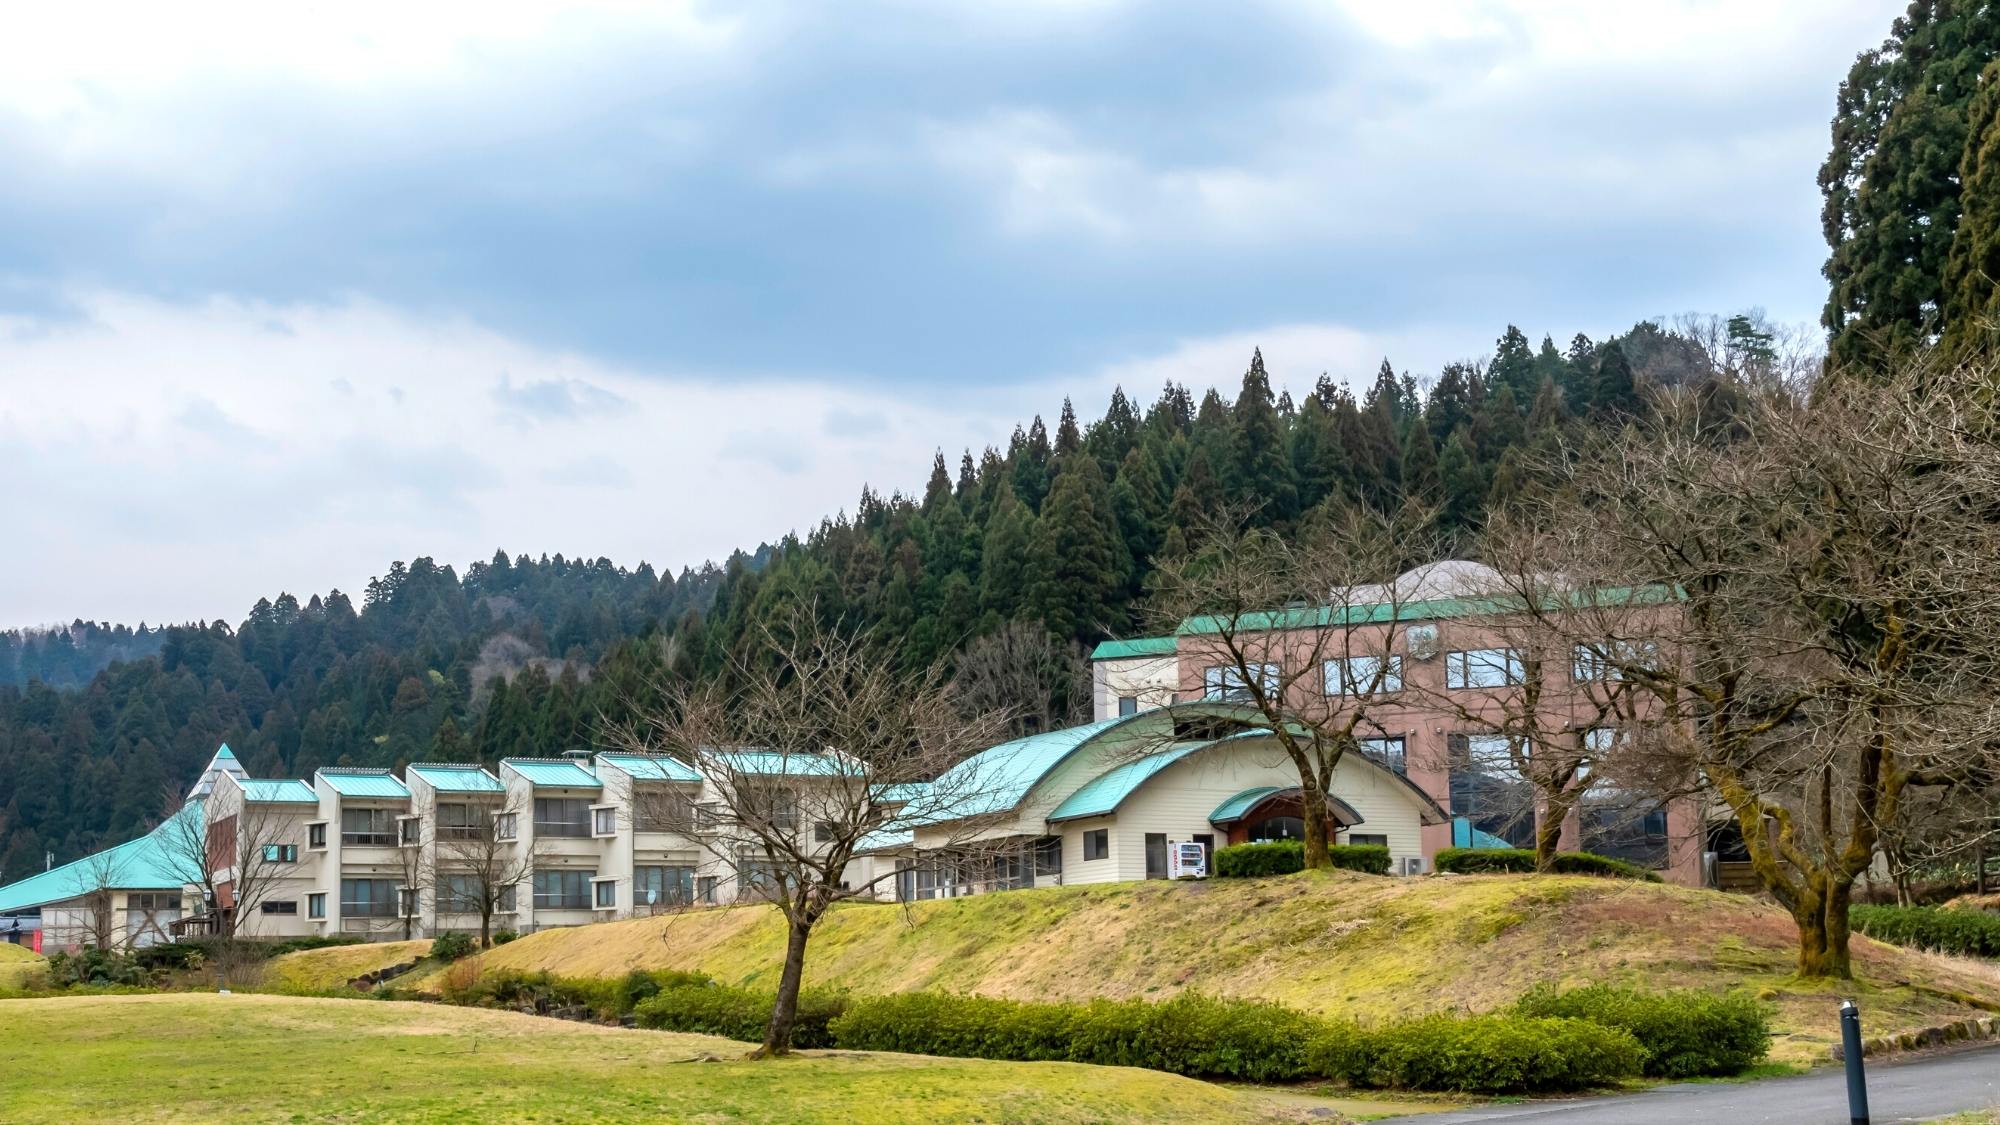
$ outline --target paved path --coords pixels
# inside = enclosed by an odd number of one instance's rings
[[[1633,1095],[1524,1103],[1391,1119],[1392,1125],[1450,1125],[1479,1122],[1505,1122],[1509,1125],[1661,1125],[1705,1122],[1774,1125],[1848,1125],[1844,1073],[1838,1066],[1823,1068],[1806,1075],[1735,1084],[1683,1084],[1664,1086]],[[2000,1045],[1983,1047],[1895,1062],[1874,1062],[1868,1066],[1868,1091],[1873,1125],[1921,1121],[1969,1110],[2000,1106]]]

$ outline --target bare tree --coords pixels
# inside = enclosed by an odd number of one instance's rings
[[[438,827],[432,864],[435,889],[434,914],[476,914],[479,919],[479,939],[482,949],[491,945],[493,918],[511,908],[537,867],[547,859],[550,850],[538,834],[529,845],[520,841],[521,828],[532,819],[532,800],[522,795],[491,805],[491,815],[468,826]]]
[[[1727,388],[1740,404],[1720,421],[1705,390],[1664,397],[1652,420],[1563,467],[1562,489],[1543,500],[1533,516],[1543,528],[1562,530],[1563,572],[1576,589],[1651,588],[1673,592],[1675,612],[1651,617],[1658,660],[1606,645],[1601,657],[1650,696],[1663,717],[1651,746],[1701,778],[1738,821],[1754,870],[1765,889],[1791,912],[1799,930],[1801,976],[1850,976],[1848,909],[1855,880],[1875,862],[1886,832],[1904,823],[1910,792],[1990,770],[2000,737],[2000,658],[1990,640],[2000,629],[2000,585],[1992,581],[1992,559],[1999,557],[2000,431],[1988,371],[1918,366],[1875,384],[1833,376],[1803,394],[1786,387]],[[1598,603],[1579,638],[1618,636],[1632,625],[1620,607]]]
[[[408,941],[417,936],[416,929],[421,913],[422,895],[428,891],[433,892],[435,905],[435,864],[432,850],[425,848],[420,841],[404,844],[397,849],[397,875],[400,889],[399,899],[407,895],[407,906],[399,900],[398,906],[403,940]]]
[[[237,799],[218,802],[216,794],[187,798],[169,812],[159,831],[169,868],[184,885],[199,888],[215,934],[233,938],[243,923],[269,895],[278,881],[295,875],[302,841],[297,836],[299,821],[280,806],[241,799],[239,790]],[[225,911],[221,905],[225,885],[233,906]]]
[[[968,716],[1003,713],[1015,716],[1006,735],[1013,737],[1080,724],[1090,719],[1090,674],[1088,662],[1079,646],[1057,640],[1037,624],[1012,620],[992,635],[973,639],[963,648],[956,662],[955,684],[962,708]]]
[[[789,1053],[808,944],[814,928],[835,903],[867,896],[894,871],[862,874],[853,861],[874,842],[910,836],[916,828],[937,826],[944,846],[977,836],[991,782],[961,761],[991,744],[1007,717],[1004,713],[967,717],[941,666],[912,675],[883,660],[868,636],[843,633],[803,605],[763,628],[755,656],[738,659],[729,684],[658,682],[653,693],[665,705],[633,708],[634,720],[606,731],[609,741],[631,752],[669,756],[692,768],[703,780],[696,839],[732,875],[738,897],[768,900],[785,917],[786,949],[771,1019],[755,1058]],[[656,824],[655,810],[639,814]]]
[[[125,935],[116,911],[116,892],[125,878],[127,865],[114,849],[88,856],[79,863],[84,891],[81,897],[84,927],[92,947],[109,952],[123,948]]]
[[[1380,732],[1370,717],[1402,681],[1403,637],[1395,626],[1409,605],[1433,593],[1421,582],[1394,581],[1409,563],[1436,557],[1430,510],[1412,500],[1393,518],[1360,511],[1306,521],[1295,540],[1223,516],[1204,529],[1194,552],[1157,563],[1149,614],[1160,631],[1178,633],[1181,663],[1201,669],[1204,696],[1236,703],[1258,713],[1300,776],[1306,866],[1325,867],[1334,826],[1327,802],[1336,766],[1364,738]]]

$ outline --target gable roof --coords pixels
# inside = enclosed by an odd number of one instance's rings
[[[308,782],[296,779],[259,779],[244,778],[236,781],[243,790],[247,801],[255,803],[318,804],[318,794]]]
[[[499,793],[505,791],[505,786],[500,780],[482,767],[466,764],[442,763],[414,763],[406,767],[406,775],[414,773],[439,793]]]
[[[181,830],[176,823],[188,817],[198,827],[203,815],[202,801],[188,801],[174,815],[146,835],[0,888],[0,914],[14,913],[78,897],[97,889],[99,879],[108,873],[116,889],[180,890],[186,881],[185,862],[176,855],[170,841]]]
[[[697,771],[686,763],[672,757],[613,752],[601,752],[596,757],[598,762],[609,765],[639,780],[682,782],[698,782],[703,779]]]
[[[719,760],[730,771],[736,774],[755,776],[839,776],[845,774],[859,774],[863,768],[849,759],[827,754],[781,751],[757,748],[717,748],[703,749],[703,755]]]
[[[536,787],[601,788],[603,782],[578,761],[567,759],[504,758],[499,761],[504,770],[512,770]]]
[[[1090,657],[1093,661],[1137,657],[1173,656],[1177,650],[1177,639],[1173,636],[1163,636],[1104,641],[1095,646]]]
[[[411,794],[404,784],[384,769],[332,768],[316,771],[316,779],[325,781],[341,797],[370,797],[407,799]]]

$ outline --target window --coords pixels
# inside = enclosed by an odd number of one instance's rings
[[[695,868],[691,866],[641,866],[635,869],[634,878],[633,903],[635,908],[650,908],[687,905],[693,901],[696,883]]]
[[[757,785],[746,783],[740,792],[735,811],[740,819],[754,825],[766,821],[772,830],[789,831],[797,826],[797,794],[793,789],[780,785]]]
[[[1085,832],[1083,836],[1083,858],[1087,861],[1108,858],[1108,829],[1099,829]]]
[[[390,809],[353,808],[341,810],[341,837],[344,845],[357,846],[393,846],[397,843],[396,814]]]
[[[399,819],[399,843],[405,846],[411,846],[419,844],[421,839],[421,820],[416,817],[404,817]]]
[[[1520,685],[1523,677],[1522,662],[1517,651],[1510,648],[1490,648],[1447,652],[1446,657],[1446,686],[1450,689],[1489,688]]]
[[[396,886],[392,879],[343,879],[340,883],[340,906],[343,916],[366,917],[394,917],[397,903]]]
[[[611,836],[617,833],[617,809],[613,807],[598,807],[591,810],[592,818],[592,835],[597,836]]]
[[[440,839],[455,840],[478,840],[482,835],[476,807],[467,803],[459,802],[441,803],[436,806],[437,826],[436,834]]]
[[[1289,816],[1273,816],[1252,824],[1247,832],[1247,838],[1251,843],[1283,840],[1302,840],[1304,836],[1304,823],[1302,818]]]
[[[533,904],[536,909],[587,909],[590,904],[590,883],[596,872],[589,870],[537,870],[532,874]]]
[[[419,912],[418,890],[414,888],[399,888],[398,904],[401,916],[408,917],[416,916]]]
[[[1380,846],[1387,847],[1389,838],[1384,834],[1350,833],[1347,842],[1352,845],[1361,846]]]
[[[1453,815],[1467,821],[1473,838],[1454,842],[1461,846],[1533,847],[1536,817],[1536,799],[1533,787],[1521,774],[1514,761],[1517,748],[1524,757],[1531,748],[1506,737],[1486,734],[1455,734],[1447,737],[1450,760],[1449,798]]]
[[[1252,699],[1244,669],[1233,666],[1215,666],[1204,670],[1205,697],[1209,699],[1236,702],[1246,702]],[[1280,673],[1278,665],[1266,663],[1249,666],[1248,672],[1255,676],[1263,692],[1268,698],[1278,693]]]
[[[322,822],[308,824],[308,849],[324,849],[327,845],[327,824]]]
[[[495,826],[495,839],[504,841],[517,839],[518,818],[516,813],[510,812],[495,814],[494,822]]]
[[[464,873],[444,874],[439,881],[436,897],[436,910],[442,914],[480,914],[485,883],[478,874]],[[515,889],[511,884],[495,888],[498,893],[493,896],[496,913],[512,913],[515,909]]]
[[[1145,833],[1144,838],[1145,868],[1146,879],[1163,879],[1167,877],[1168,871],[1167,839],[1164,833]]]
[[[833,823],[826,821],[817,821],[814,826],[814,842],[818,844],[831,844],[835,838],[835,829]]]
[[[1578,682],[1614,681],[1624,679],[1618,664],[1652,667],[1656,660],[1658,649],[1654,643],[1645,641],[1613,641],[1604,644],[1576,645],[1573,654],[1572,678]]]
[[[593,905],[595,909],[614,909],[617,905],[617,885],[615,880],[605,880],[592,883],[593,893]]]
[[[293,844],[268,844],[263,846],[262,851],[264,862],[271,863],[294,864],[298,861],[298,847]]]
[[[1388,768],[1399,775],[1406,775],[1407,770],[1405,738],[1400,737],[1380,737],[1357,739],[1362,755]]]
[[[1136,697],[1130,696],[1123,696],[1118,699],[1118,715],[1122,717],[1136,714],[1138,709],[1138,701]]]
[[[1392,655],[1385,658],[1372,656],[1361,656],[1327,661],[1324,666],[1325,691],[1328,696],[1363,696],[1400,692],[1403,687],[1403,664],[1401,655]]]
[[[535,798],[534,803],[534,831],[537,836],[581,838],[590,836],[590,801],[585,798]]]
[[[1060,837],[1043,837],[1037,841],[1034,847],[1034,873],[1036,877],[1051,877],[1059,879],[1062,872],[1062,842]]]
[[[688,794],[678,789],[660,787],[640,790],[635,799],[635,817],[638,831],[682,833],[691,832],[694,824],[694,806]]]
[[[307,895],[308,917],[314,919],[324,919],[326,915],[326,895],[322,893],[315,893]]]
[[[714,904],[716,900],[717,876],[702,876],[697,881],[697,893],[699,901],[705,904]]]

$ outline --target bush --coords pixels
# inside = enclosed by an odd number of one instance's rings
[[[749,1042],[763,1041],[776,999],[772,994],[710,983],[679,984],[661,987],[657,993],[639,1003],[634,1013],[640,1026],[654,1029],[708,1034]],[[845,994],[807,990],[800,993],[791,1044],[800,1048],[820,1048],[834,1045],[829,1026],[846,1008]]]
[[[184,942],[167,942],[145,947],[135,951],[133,955],[142,967],[152,970],[186,971],[200,968],[206,962],[206,953],[200,945]]]
[[[1215,852],[1214,874],[1219,877],[1254,877],[1287,874],[1304,870],[1304,845],[1297,841],[1278,841],[1267,843],[1230,845]],[[1386,876],[1390,868],[1390,853],[1385,845],[1333,845],[1328,848],[1329,859],[1335,867]]]
[[[475,938],[465,933],[448,931],[439,934],[434,938],[429,953],[430,958],[443,962],[450,963],[475,953],[476,943]]]
[[[77,987],[120,986],[151,986],[157,982],[157,974],[143,966],[135,956],[88,946],[75,953],[59,951],[48,955],[46,971],[49,985],[61,989]]]
[[[1517,1009],[1524,1016],[1577,1018],[1630,1032],[1647,1053],[1643,1074],[1665,1078],[1734,1075],[1763,1060],[1770,1043],[1769,1014],[1755,999],[1744,995],[1717,995],[1696,990],[1649,993],[1606,986],[1590,986],[1559,993],[1546,984],[1531,991],[1518,1002]]]
[[[1504,873],[1535,873],[1535,854],[1532,850],[1509,848],[1450,848],[1439,851],[1435,860],[1435,869],[1440,872],[1463,874]],[[1588,875],[1623,878],[1652,882],[1661,882],[1657,874],[1627,862],[1586,852],[1565,852],[1552,857],[1552,873]]]
[[[1582,1020],[1501,1015],[1462,1017],[1433,1016],[1370,1032],[1352,1062],[1356,1084],[1434,1091],[1523,1093],[1567,1091],[1603,1085],[1640,1073],[1646,1054],[1630,1032]]]
[[[518,938],[518,933],[512,930],[499,930],[490,935],[491,944],[495,946],[505,945],[512,942]]]
[[[331,947],[361,944],[365,939],[356,935],[331,934],[299,937],[263,945],[271,957],[287,953]]]
[[[2000,957],[2000,915],[1977,910],[1948,909],[1935,907],[1910,907],[1857,905],[1850,908],[1850,922],[1853,929],[1876,939],[1896,944],[1976,957]]]

